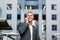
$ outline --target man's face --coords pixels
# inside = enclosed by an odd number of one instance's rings
[[[31,13],[27,13],[27,15],[26,15],[28,19],[29,22],[33,20],[34,19],[34,15]]]

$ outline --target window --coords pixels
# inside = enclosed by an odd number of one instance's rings
[[[21,15],[19,14],[17,14],[17,20],[20,20],[21,19]]]
[[[38,5],[32,5],[34,6],[30,5],[25,5],[25,9],[27,10],[28,9],[38,9]]]
[[[57,15],[56,14],[52,14],[52,20],[57,20]]]
[[[57,40],[57,39],[53,34],[52,36],[52,40]]]
[[[7,19],[10,20],[12,19],[12,15],[11,14],[7,14]]]
[[[17,10],[21,10],[21,6],[19,6],[18,5]]]
[[[7,4],[7,10],[11,10],[12,8],[12,4]]]
[[[26,10],[31,8],[30,7],[29,5],[25,5],[25,8]]]
[[[24,0],[27,1],[39,1],[37,0]]]
[[[51,8],[52,10],[56,10],[57,8],[56,4],[52,4]]]
[[[32,5],[32,9],[38,9],[38,5],[34,5],[33,7]]]
[[[52,31],[57,31],[57,25],[52,25]]]
[[[43,31],[46,31],[46,24],[42,27],[44,27]]]
[[[34,14],[34,20],[37,20],[38,22],[39,18],[38,20],[39,16],[38,14]]]
[[[46,4],[43,4],[42,6],[42,10],[45,10],[46,12]]]
[[[42,15],[42,20],[46,20],[46,15]]]

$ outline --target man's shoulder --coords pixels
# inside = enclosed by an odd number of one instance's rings
[[[26,22],[19,22],[19,24],[24,24]]]
[[[25,22],[21,22],[17,25],[24,25],[28,23]]]
[[[25,22],[21,22],[17,25],[21,27],[21,26],[25,26],[29,25]]]
[[[23,34],[25,31],[27,27],[27,24],[24,22],[20,22],[18,25],[17,29],[18,29],[21,34]]]
[[[37,26],[33,26],[34,30],[38,30],[38,27]]]

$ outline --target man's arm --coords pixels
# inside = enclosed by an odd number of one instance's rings
[[[28,25],[27,23],[23,22],[24,23],[20,23],[17,25],[17,29],[19,33],[23,34],[25,31]]]

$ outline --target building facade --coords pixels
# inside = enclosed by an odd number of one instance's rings
[[[60,32],[59,34],[60,30],[60,18],[59,20],[60,14],[60,7],[59,9],[60,5],[60,1],[58,0],[0,0],[0,18],[4,18],[7,19],[8,23],[13,29],[14,30],[9,31],[5,30],[1,30],[1,32],[5,33],[3,32],[17,32],[17,26],[19,23],[20,22],[24,22],[24,18],[26,17],[25,14],[29,11],[33,12],[34,14],[35,19],[34,17],[35,22],[38,22],[36,24],[38,25],[38,29],[40,38],[42,40],[59,40],[60,38],[59,39]],[[7,40],[12,40],[10,39],[9,39]],[[35,25],[34,22],[33,24]]]
[[[10,32],[16,32],[16,28],[17,28],[17,0],[0,0],[0,20],[2,18],[2,19],[6,19],[8,23],[12,27],[13,30],[1,30],[1,33],[10,33]],[[7,39],[7,40],[11,40],[11,39]],[[5,39],[2,39],[5,40]],[[4,38],[4,37],[3,37]]]
[[[59,3],[60,0],[46,0],[46,40],[60,40],[60,36],[59,38],[60,34],[59,36],[60,32],[60,17],[59,19],[60,15],[59,17],[60,14],[60,10],[59,12],[60,8],[59,9],[60,5],[60,1]]]

